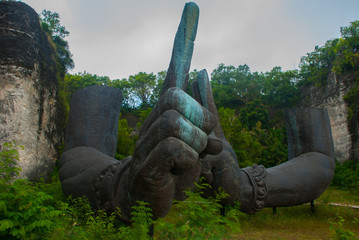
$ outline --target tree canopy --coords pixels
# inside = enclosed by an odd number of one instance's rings
[[[60,15],[56,12],[52,12],[44,9],[40,15],[41,26],[44,31],[48,33],[52,40],[55,46],[56,51],[58,55],[59,62],[63,70],[63,74],[74,67],[74,63],[72,57],[72,55],[69,49],[69,45],[65,38],[69,35],[69,31],[67,31],[65,27],[61,25],[60,20]]]

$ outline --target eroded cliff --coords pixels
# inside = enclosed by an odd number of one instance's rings
[[[17,144],[24,146],[24,150],[20,150],[20,160],[19,165],[23,169],[19,177],[33,179],[41,177],[46,177],[51,173],[57,157],[57,149],[62,137],[62,128],[58,122],[59,116],[57,97],[57,89],[55,51],[48,38],[40,26],[38,14],[29,6],[20,2],[0,2],[0,108],[0,143],[15,140]]]

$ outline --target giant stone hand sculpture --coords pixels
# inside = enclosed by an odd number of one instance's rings
[[[193,83],[193,98],[183,91],[186,87],[198,22],[199,10],[195,3],[186,3],[176,36],[171,60],[160,98],[150,115],[143,125],[133,156],[121,161],[114,160],[116,145],[117,123],[121,103],[119,90],[103,86],[93,86],[80,90],[73,95],[71,103],[65,143],[65,151],[60,160],[60,176],[63,192],[74,197],[86,196],[94,209],[104,209],[112,212],[119,206],[124,221],[130,221],[131,208],[139,200],[150,202],[155,218],[165,216],[169,211],[173,201],[184,199],[183,189],[193,188],[201,175],[212,185],[214,190],[222,187],[231,196],[222,203],[231,204],[237,200],[241,203],[242,211],[253,213],[265,207],[294,205],[312,201],[320,195],[330,183],[334,170],[333,145],[328,117],[325,111],[318,109],[311,109],[288,111],[289,153],[291,160],[278,166],[266,169],[262,166],[256,166],[240,169],[235,155],[230,145],[226,140],[218,121],[218,114],[214,101],[206,70],[199,71],[198,81]]]

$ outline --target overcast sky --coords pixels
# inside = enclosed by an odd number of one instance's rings
[[[279,65],[284,70],[297,68],[301,57],[314,50],[315,45],[322,46],[327,40],[340,37],[340,27],[349,25],[351,21],[359,20],[359,0],[196,0],[200,10],[199,24],[192,61],[191,69],[206,69],[210,74],[220,63],[237,66],[246,63],[252,71],[265,72]],[[139,72],[156,73],[168,68],[174,38],[180,19],[184,5],[187,1],[179,0],[47,0],[22,0],[40,13],[44,9],[60,13],[61,22],[71,34],[67,38],[76,65],[71,73],[84,72],[104,76],[108,76],[112,79],[126,78]]]

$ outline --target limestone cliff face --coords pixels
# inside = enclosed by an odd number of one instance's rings
[[[57,148],[61,140],[61,128],[57,123],[58,115],[57,90],[55,52],[48,39],[47,35],[41,30],[37,13],[30,7],[20,2],[0,2],[0,143],[15,140],[17,144],[24,146],[24,150],[20,150],[20,160],[19,165],[23,169],[19,177],[33,179],[41,177],[46,177],[51,173],[57,157]]]
[[[313,84],[305,87],[302,90],[301,96],[303,97],[300,105],[304,107],[308,107],[327,108],[331,124],[332,134],[334,142],[335,154],[336,159],[341,162],[345,161],[354,157],[354,144],[352,138],[352,134],[349,129],[347,117],[348,113],[348,108],[343,98],[349,90],[355,78],[350,75],[345,75],[339,76],[333,73],[328,78],[328,84],[325,86],[317,87]]]

